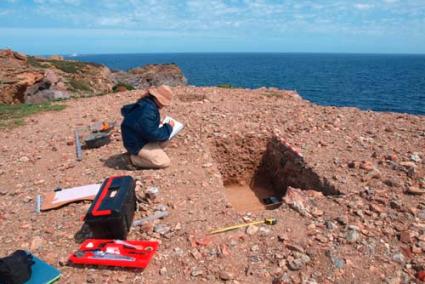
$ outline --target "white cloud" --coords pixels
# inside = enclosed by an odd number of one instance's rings
[[[374,5],[370,4],[361,3],[357,3],[353,5],[355,6],[354,7],[359,10],[368,10],[374,7]]]
[[[272,35],[278,37],[287,32],[295,33],[300,32],[329,34],[333,33],[348,34],[353,33],[357,34],[374,32],[379,33],[395,33],[403,29],[416,29],[418,21],[422,23],[425,16],[425,0],[358,0],[354,2],[343,0],[323,0],[319,1],[309,0],[287,0],[283,1],[261,0],[131,0],[124,1],[107,0],[31,0],[39,6],[31,13],[37,17],[41,15],[46,25],[53,27],[88,29],[123,29],[131,31],[144,31],[149,30],[182,32],[193,32],[198,31],[213,34],[250,37],[255,36]]]
[[[127,25],[129,21],[129,19],[124,17],[103,17],[95,20],[101,26],[108,26],[110,27]]]
[[[72,5],[76,5],[74,6],[80,5],[81,1],[82,0],[34,0],[34,3],[39,4],[56,5],[61,5],[65,4]]]

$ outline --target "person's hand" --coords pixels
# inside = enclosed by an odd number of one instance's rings
[[[168,122],[171,127],[174,128],[175,125],[174,120],[171,120]]]

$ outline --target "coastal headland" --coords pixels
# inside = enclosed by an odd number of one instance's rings
[[[104,66],[85,65],[74,73],[56,69],[65,61],[57,58],[37,60],[45,67],[27,67],[18,74],[27,74],[26,79],[19,79],[3,66],[1,70],[2,80],[2,102],[17,103],[46,90],[68,92],[71,99],[60,101],[65,107],[61,112],[45,112],[26,117],[24,125],[0,131],[0,255],[6,255],[17,249],[26,249],[60,269],[64,283],[197,283],[202,282],[259,283],[406,283],[419,280],[425,268],[425,117],[398,113],[384,113],[315,105],[293,91],[272,88],[244,89],[187,86],[182,77],[172,89],[175,93],[173,105],[165,111],[184,124],[185,128],[170,144],[166,150],[172,161],[171,167],[163,170],[137,170],[130,165],[122,143],[119,127],[114,130],[111,143],[100,148],[84,150],[83,161],[76,161],[73,129],[101,120],[121,122],[120,107],[138,99],[144,90],[143,78],[113,81]],[[146,187],[159,186],[160,193],[154,202],[138,204],[136,219],[152,214],[157,207],[166,206],[171,215],[163,219],[131,230],[128,239],[133,240],[155,239],[161,242],[159,250],[149,267],[144,271],[74,266],[67,264],[67,257],[76,250],[84,235],[81,219],[89,207],[89,202],[74,203],[59,209],[37,214],[34,210],[35,195],[52,191],[59,185],[64,188],[102,182],[107,176],[130,175],[137,180],[137,194],[142,200]],[[208,235],[208,230],[266,218],[277,218],[277,224],[255,226],[216,235]],[[46,81],[47,68],[61,78],[46,87],[30,93],[29,87]],[[12,53],[2,58],[14,66],[33,59]],[[263,197],[276,196],[284,201],[279,206],[271,208],[263,206]],[[70,81],[81,77],[91,91],[80,89],[70,92]],[[140,82],[140,90],[112,89],[119,83],[125,85]],[[10,100],[12,89],[22,95]]]

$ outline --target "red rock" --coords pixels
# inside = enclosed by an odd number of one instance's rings
[[[140,227],[142,231],[147,232],[149,233],[153,231],[154,226],[153,223],[149,222],[144,223],[141,227]]]
[[[425,281],[425,270],[423,270],[418,272],[417,272],[415,276],[417,276],[415,277],[421,281]]]
[[[371,171],[374,170],[374,166],[372,162],[368,161],[362,161],[360,164],[359,168],[367,171]]]
[[[323,193],[316,190],[310,189],[308,190],[304,190],[302,191],[307,197],[312,198],[322,198],[324,197]],[[317,210],[319,210],[318,208]]]
[[[318,209],[315,207],[311,210],[311,214],[315,217],[319,217],[323,215],[324,214],[323,210]]]
[[[188,238],[190,242],[192,247],[205,246],[211,245],[212,241],[211,237],[207,236],[205,236],[197,238],[195,236],[191,235]]]
[[[406,243],[411,243],[412,241],[411,235],[409,231],[402,231],[401,233],[400,231],[400,236],[399,238],[401,242]]]
[[[226,271],[221,271],[219,275],[220,279],[226,281],[230,280],[234,278],[234,274]]]
[[[384,208],[381,206],[374,204],[370,204],[370,210],[372,210],[372,211],[377,213],[381,213],[385,212],[385,208]]]
[[[126,92],[127,90],[127,88],[126,87],[122,85],[118,85],[115,89],[116,92]]]
[[[277,237],[279,242],[284,242],[285,240],[289,240],[289,236],[288,236],[285,234],[279,234]]]
[[[422,249],[421,248],[414,245],[412,248],[412,253],[417,254],[418,254],[422,253]]]
[[[403,246],[399,248],[401,249],[400,250],[405,257],[408,258],[412,258],[413,254],[411,249],[412,248]]]
[[[302,190],[290,187],[288,187],[285,197],[284,196],[283,201],[287,204],[293,209],[300,213],[300,214],[304,216],[309,214],[307,207],[307,200]]]
[[[222,256],[229,256],[230,254],[230,252],[227,245],[226,244],[222,244],[221,246],[220,244],[220,251]]]
[[[305,252],[304,248],[296,244],[287,244],[286,246],[289,250],[296,251],[303,253]]]
[[[200,260],[202,258],[202,254],[196,249],[195,249],[191,251],[192,256],[197,260]]]
[[[411,168],[415,168],[417,167],[415,163],[413,162],[400,162],[400,165],[408,169]]]
[[[38,236],[36,236],[32,239],[31,244],[30,248],[32,252],[33,251],[34,251],[38,249],[42,246],[44,242],[43,239]]]
[[[410,186],[405,189],[405,193],[415,195],[421,195],[425,194],[425,189],[421,189],[417,187]]]
[[[322,235],[318,235],[314,238],[317,238],[315,239],[322,243],[328,243],[329,241],[329,240],[326,236]]]
[[[393,154],[385,156],[385,159],[391,161],[397,161],[398,157],[397,159],[397,155]]]

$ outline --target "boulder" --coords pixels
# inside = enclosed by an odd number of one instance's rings
[[[101,65],[89,65],[90,70],[91,68],[90,74],[92,74],[90,79],[91,83],[90,85],[95,89],[97,93],[108,93],[112,92],[112,87],[113,89],[114,84],[111,71],[108,67]]]
[[[43,80],[50,84],[50,88],[55,90],[66,91],[67,91],[67,89],[64,81],[64,77],[60,75],[58,75],[58,73],[50,69],[49,69],[45,71],[44,78]]]
[[[27,104],[27,97],[30,97],[34,95],[38,92],[40,91],[47,90],[51,87],[51,83],[44,79],[34,84],[27,87],[24,94],[25,101]]]
[[[32,85],[27,88],[24,94],[24,103],[43,103],[52,100],[64,99],[68,99],[70,96],[69,92],[66,90],[65,85],[63,81],[63,77],[59,76],[57,73],[52,70],[48,69],[44,74],[43,78],[38,82]]]
[[[70,98],[70,96],[69,92],[65,91],[48,89],[44,89],[33,94],[25,97],[25,103],[30,103],[35,104],[44,103],[49,101],[62,99],[66,99]]]
[[[175,64],[151,64],[143,67],[139,67],[131,69],[127,72],[117,72],[113,73],[113,79],[116,84],[120,83],[124,83],[132,86],[136,89],[144,89],[153,86],[167,85],[172,87],[179,86],[183,86],[187,85],[187,80],[184,76],[180,68]]]
[[[48,81],[53,85],[58,83],[62,78],[57,75],[53,70],[47,69],[44,75],[44,78]]]
[[[11,58],[23,61],[27,61],[27,56],[21,53],[14,51],[13,51],[9,49],[3,49],[5,50],[0,50],[0,57],[7,58]]]
[[[115,92],[124,92],[128,90],[124,85],[119,85],[115,88]]]
[[[17,59],[23,61],[27,61],[27,56],[21,53],[15,52],[14,52],[13,56]]]

